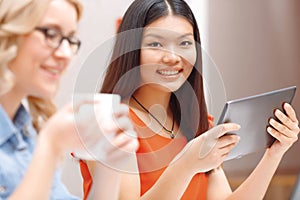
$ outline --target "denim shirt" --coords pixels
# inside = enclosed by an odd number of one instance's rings
[[[32,158],[35,145],[37,137],[36,131],[32,125],[31,117],[22,104],[21,106],[20,106],[14,118],[13,123],[11,120],[0,104],[0,200],[8,198],[14,191],[21,181],[27,169]],[[49,199],[54,200],[62,199],[65,200],[74,199],[78,199],[70,194],[65,187],[61,181],[61,172],[57,170],[54,177],[52,186],[51,191],[51,195]],[[42,176],[42,174],[36,174],[36,176]],[[29,189],[35,190],[35,188],[30,188],[29,185]]]

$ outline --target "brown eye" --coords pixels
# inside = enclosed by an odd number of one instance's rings
[[[158,42],[153,42],[146,45],[149,47],[162,47],[162,45]]]
[[[189,46],[193,45],[193,43],[189,41],[184,41],[179,44],[182,46]]]

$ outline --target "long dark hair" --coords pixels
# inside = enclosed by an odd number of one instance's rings
[[[119,27],[112,55],[101,90],[104,93],[113,93],[120,94],[122,99],[126,99],[130,97],[138,87],[140,80],[139,68],[140,64],[140,52],[143,30],[144,27],[161,17],[169,15],[169,14],[182,16],[190,22],[193,27],[194,33],[194,40],[196,41],[197,59],[192,72],[185,83],[176,92],[172,93],[170,101],[170,106],[175,117],[177,124],[180,124],[180,129],[187,138],[189,140],[199,135],[208,129],[207,111],[204,96],[202,74],[201,76],[202,66],[200,40],[200,36],[198,26],[194,16],[188,5],[182,0],[135,0],[130,6],[126,12]],[[190,87],[195,98],[191,98],[191,94],[186,91],[190,91]]]

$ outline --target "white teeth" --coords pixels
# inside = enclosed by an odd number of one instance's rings
[[[48,67],[47,71],[54,75],[60,74],[59,73],[59,71],[55,69],[49,69]]]
[[[179,71],[171,71],[167,70],[169,71],[165,70],[161,70],[163,71],[158,71],[159,74],[164,75],[175,75],[179,73]]]

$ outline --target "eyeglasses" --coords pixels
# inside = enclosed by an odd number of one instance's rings
[[[77,37],[73,36],[65,36],[58,30],[54,28],[44,27],[36,27],[35,30],[39,31],[44,34],[47,45],[52,48],[55,49],[59,48],[65,38],[67,40],[71,49],[73,54],[76,54],[80,48],[81,42]]]

